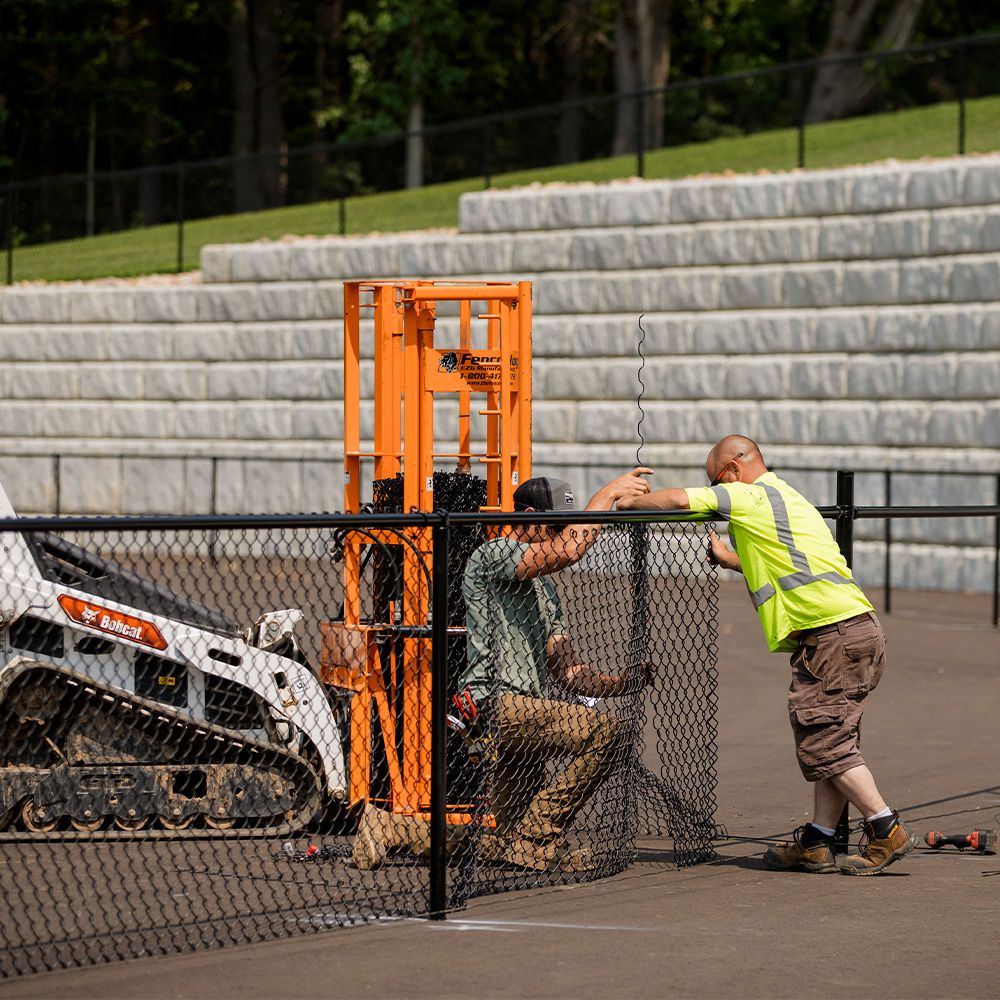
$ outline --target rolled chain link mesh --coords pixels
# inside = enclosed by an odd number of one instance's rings
[[[460,893],[473,894],[547,883],[590,879],[618,873],[635,861],[644,836],[666,833],[673,841],[673,861],[683,866],[714,858],[716,761],[716,577],[704,566],[704,536],[696,526],[677,524],[652,526],[617,524],[563,529],[565,545],[590,544],[582,558],[566,569],[532,575],[540,550],[530,543],[557,529],[536,529],[486,542],[465,570],[465,597],[469,607],[469,650],[464,676],[477,711],[464,734],[480,772],[481,810]],[[482,670],[474,667],[478,645]]]
[[[375,636],[368,659],[352,673],[330,672],[329,628],[344,617],[345,526],[227,527],[223,519],[210,529],[35,531],[4,531],[0,587],[0,886],[7,901],[0,923],[0,975],[9,976],[105,961],[257,941],[429,910],[429,801],[408,812],[392,801],[430,759],[430,725],[406,714],[413,685],[429,690],[429,633],[396,635],[403,555],[415,536],[408,526],[391,531],[362,514],[352,520],[353,537],[364,537],[360,597]],[[625,680],[619,693],[581,698],[553,677],[539,696],[503,690],[497,670],[472,727],[459,709],[470,662],[465,631],[471,565],[503,532],[464,521],[449,529],[447,906],[456,909],[472,896],[532,885],[596,878],[618,872],[669,836],[676,865],[692,864],[713,857],[716,726],[716,573],[704,563],[704,527],[693,524],[606,525],[577,564],[529,582],[528,591],[557,602],[574,660]],[[476,477],[445,477],[434,486],[443,509],[472,511],[486,500]],[[500,577],[473,598],[495,624],[503,610]],[[394,482],[375,484],[376,509],[398,511],[402,494]],[[485,639],[495,663],[504,660],[500,628]]]

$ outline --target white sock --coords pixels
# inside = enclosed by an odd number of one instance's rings
[[[835,833],[835,829],[822,826],[812,821],[809,823],[817,830],[827,837],[832,837]]]
[[[886,807],[881,811],[873,815],[866,818],[868,822],[872,822],[876,820],[890,816],[892,813],[892,808]]]

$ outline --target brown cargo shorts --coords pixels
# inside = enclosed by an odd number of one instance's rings
[[[803,633],[799,647],[791,656],[792,678],[788,699],[790,720],[794,735],[798,762],[806,781],[817,781],[842,773],[865,763],[860,751],[860,724],[867,696],[880,682],[885,660],[885,635],[875,613],[866,613],[850,619]]]

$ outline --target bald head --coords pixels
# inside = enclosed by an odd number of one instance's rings
[[[759,446],[750,438],[740,435],[728,435],[713,446],[706,460],[706,473],[710,481],[714,483],[722,478],[727,469],[731,472],[728,481],[752,482],[767,471]]]

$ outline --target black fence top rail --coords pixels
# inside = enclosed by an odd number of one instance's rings
[[[666,522],[699,522],[719,520],[710,513],[685,511],[595,511],[572,512],[468,512],[358,513],[144,516],[55,516],[0,519],[0,531],[98,530],[116,532],[151,530],[208,530],[277,528],[313,528],[352,529],[360,526],[386,528],[431,528],[439,526],[530,524],[620,524]],[[1000,505],[916,506],[856,506],[849,509],[852,519],[983,517],[1000,518]],[[837,520],[845,516],[845,508],[839,505],[822,505],[817,508],[824,517]]]
[[[897,518],[928,517],[933,518],[964,517],[1000,517],[1000,505],[966,505],[958,506],[928,507],[924,506],[899,506],[883,507],[873,506],[855,507],[853,516],[858,519],[863,518]],[[818,508],[823,511],[831,508]],[[829,514],[825,516],[836,516]]]

